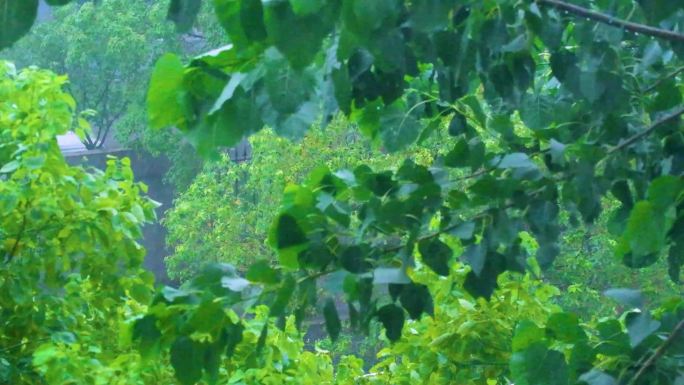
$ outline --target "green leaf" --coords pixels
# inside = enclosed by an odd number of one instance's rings
[[[272,284],[277,283],[279,279],[278,272],[270,266],[270,263],[266,260],[261,260],[251,264],[246,274],[246,277],[249,281],[259,283]]]
[[[321,46],[322,42],[334,25],[331,19],[331,13],[333,5],[327,5],[314,15],[298,16],[293,10],[290,2],[285,1],[267,2],[264,7],[264,19],[267,32],[274,45],[288,60],[295,69],[302,69],[311,63]]]
[[[533,344],[526,349],[515,353],[511,356],[510,363],[511,376],[516,385],[565,385],[569,384],[568,377],[568,368],[562,353],[554,350],[550,350],[542,343],[538,342]]]
[[[403,310],[399,307],[393,304],[389,304],[378,309],[377,316],[381,323],[383,324],[387,338],[391,341],[397,341],[401,336],[405,318]]]
[[[278,317],[283,315],[287,306],[294,294],[297,284],[296,280],[290,275],[286,275],[283,280],[278,290],[277,290],[275,298],[270,306],[270,313],[269,313],[271,317]]]
[[[158,60],[155,65],[148,90],[147,99],[148,117],[150,125],[153,129],[158,129],[168,127],[177,127],[181,129],[188,129],[187,120],[185,114],[185,105],[183,101],[183,80],[184,68],[179,57],[171,53],[167,53]]]
[[[323,314],[324,316],[326,329],[332,340],[336,341],[339,335],[341,328],[341,323],[335,303],[332,299],[328,299],[325,304],[323,310]]]
[[[413,22],[413,26],[417,29],[424,32],[432,32],[445,29],[450,24],[449,15],[455,4],[455,0],[418,0],[411,3],[412,6],[410,10],[412,14],[411,18]]]
[[[0,0],[0,50],[9,47],[29,31],[33,24],[36,18],[38,5],[38,0]]]
[[[174,369],[176,379],[183,385],[194,385],[201,379],[202,375],[204,349],[200,344],[192,340],[188,337],[182,336],[175,340],[171,347],[170,354],[170,362]]]
[[[681,196],[684,183],[680,177],[673,176],[667,175],[669,176],[662,176],[655,179],[651,182],[647,191],[647,200],[653,204],[654,209],[665,212],[672,206],[677,204]]]
[[[281,214],[276,220],[270,234],[270,243],[279,251],[281,263],[286,267],[293,268],[297,268],[298,264],[297,257],[299,253],[304,247],[308,241],[306,235],[292,215],[288,214]]]
[[[213,301],[205,301],[198,306],[188,321],[187,325],[192,332],[209,333],[216,336],[218,335],[217,331],[223,327],[224,321],[227,317],[223,309],[221,304]]]
[[[643,308],[644,302],[640,291],[631,289],[621,288],[612,288],[614,289],[609,289],[604,292],[604,295],[610,298],[615,300],[624,306],[631,308]]]
[[[18,160],[14,160],[4,164],[2,168],[0,168],[0,174],[3,174],[10,173],[16,170],[20,167],[20,163]]]
[[[449,262],[453,254],[451,248],[437,238],[429,238],[431,239],[422,240],[418,246],[423,262],[436,273],[443,276],[449,275]]]
[[[563,342],[574,344],[587,339],[586,335],[584,331],[580,326],[578,317],[574,314],[570,313],[556,313],[551,316],[547,322],[547,329],[553,337]]]
[[[598,331],[601,341],[596,348],[596,353],[608,356],[618,356],[623,355],[625,351],[631,350],[629,336],[623,332],[622,324],[617,319],[610,319],[598,323],[596,330]]]
[[[631,347],[633,348],[637,346],[648,337],[658,330],[661,324],[659,321],[653,320],[649,313],[635,312],[627,314],[626,323]]]
[[[393,152],[400,150],[413,143],[418,137],[421,127],[418,121],[412,116],[397,106],[392,106],[384,111],[380,118],[380,136],[384,145],[388,151]]]
[[[499,160],[495,160],[492,162],[500,168],[536,168],[536,165],[530,160],[528,155],[524,153],[512,153],[504,156]]]
[[[665,245],[667,232],[672,223],[671,219],[668,219],[669,214],[656,209],[653,203],[646,201],[640,201],[635,204],[630,213],[626,229],[616,247],[616,253],[629,267],[639,268],[651,265],[657,260],[658,253],[663,249]]]
[[[506,270],[506,261],[504,256],[495,252],[488,252],[486,258],[484,266],[479,274],[476,274],[473,270],[467,273],[463,286],[468,292],[470,294],[475,297],[482,297],[489,299],[494,291],[498,286],[497,280],[498,276]]]
[[[241,73],[234,73],[224,88],[219,97],[214,104],[213,108],[208,112],[211,114],[221,109],[225,102],[231,99],[234,95],[235,91],[242,81],[248,75]]]
[[[294,139],[301,139],[309,128],[314,122],[318,115],[319,111],[318,104],[310,101],[302,104],[298,110],[293,114],[287,117],[282,123],[278,123],[275,128],[278,133],[282,136]]]
[[[512,342],[512,348],[514,352],[524,350],[533,344],[544,340],[546,334],[544,329],[539,327],[533,322],[529,320],[522,320],[516,326],[514,336]]]
[[[484,267],[486,259],[487,251],[486,245],[479,243],[468,246],[462,256],[463,258],[471,268],[471,269],[476,275],[480,275]]]

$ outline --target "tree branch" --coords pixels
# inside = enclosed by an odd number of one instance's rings
[[[684,35],[673,31],[657,28],[620,19],[615,17],[562,1],[558,0],[536,0],[537,4],[553,7],[570,13],[616,27],[622,28],[632,32],[678,42],[684,42]]]
[[[666,351],[679,336],[684,330],[684,319],[682,319],[675,327],[671,333],[668,337],[656,350],[652,356],[641,365],[639,369],[629,383],[629,385],[637,384],[637,381],[643,376],[647,369],[655,363],[659,358],[663,356]]]
[[[645,130],[641,132],[636,134],[624,141],[620,143],[608,151],[608,154],[612,154],[625,148],[640,140],[646,136],[650,134],[657,129],[662,125],[668,123],[684,114],[684,106],[681,106],[675,110],[675,111],[664,117],[658,120]]]

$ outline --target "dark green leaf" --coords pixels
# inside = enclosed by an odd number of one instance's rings
[[[399,296],[400,302],[403,307],[412,319],[419,319],[422,313],[432,314],[433,305],[431,296],[427,286],[413,283],[411,283],[404,286]]]
[[[458,112],[455,112],[450,122],[448,127],[448,131],[451,136],[458,136],[466,133],[469,129],[466,117]]]
[[[378,309],[377,316],[381,323],[383,324],[387,338],[391,341],[397,341],[401,336],[405,318],[403,310],[399,307],[393,304],[389,304]]]
[[[578,317],[576,315],[569,313],[556,313],[551,316],[547,322],[547,329],[552,336],[554,338],[566,343],[574,344],[587,339],[587,337],[584,331],[580,326]]]
[[[360,273],[364,271],[366,266],[364,259],[364,254],[362,249],[358,246],[351,246],[351,247],[344,249],[340,257],[340,263],[343,268],[352,273]]]
[[[510,367],[512,379],[516,384],[525,385],[568,385],[568,368],[563,354],[557,351],[548,349],[543,343],[538,342],[533,344],[526,349],[515,353],[511,356],[510,363]]]
[[[453,254],[451,248],[437,238],[431,238],[419,242],[419,249],[423,262],[436,273],[443,276],[447,276],[449,273],[449,262]]]
[[[171,347],[170,354],[170,362],[174,369],[175,376],[182,385],[194,385],[201,379],[202,375],[204,349],[201,344],[192,340],[188,337],[182,336],[175,340]]]
[[[10,46],[28,32],[36,19],[38,4],[38,0],[0,0],[0,50]]]
[[[226,347],[225,354],[229,359],[233,354],[237,345],[242,341],[243,337],[244,326],[240,323],[235,324],[231,324],[227,327],[226,332]]]
[[[341,328],[341,323],[335,303],[332,299],[328,299],[325,304],[323,309],[323,313],[325,321],[326,329],[330,337],[334,341],[338,339]]]

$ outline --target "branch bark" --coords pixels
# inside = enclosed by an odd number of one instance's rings
[[[624,29],[628,31],[654,37],[662,38],[662,39],[684,43],[684,35],[673,31],[649,26],[620,19],[615,17],[562,1],[558,0],[536,0],[537,4],[556,8],[573,14],[578,16],[583,17],[616,27]]]

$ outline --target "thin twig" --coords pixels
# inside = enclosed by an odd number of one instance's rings
[[[642,365],[634,376],[629,383],[629,385],[635,385],[639,379],[643,376],[647,369],[655,363],[659,358],[663,356],[666,351],[679,336],[680,333],[684,332],[684,319],[682,319],[675,327],[671,333],[665,341],[659,346],[651,357]]]
[[[684,114],[684,106],[681,106],[674,111],[658,120],[645,130],[641,132],[636,134],[612,148],[608,151],[608,155],[612,154],[625,148],[631,145],[640,140],[646,136],[650,134],[661,126],[679,117]]]
[[[536,0],[537,4],[549,6],[583,17],[616,27],[622,28],[632,32],[678,42],[684,42],[684,35],[670,30],[662,29],[628,21],[572,4],[557,0]]]
[[[682,66],[677,69],[671,73],[659,79],[653,84],[647,88],[642,91],[643,94],[647,94],[653,91],[665,81],[674,77],[678,75],[683,72],[684,72],[684,66]]]

